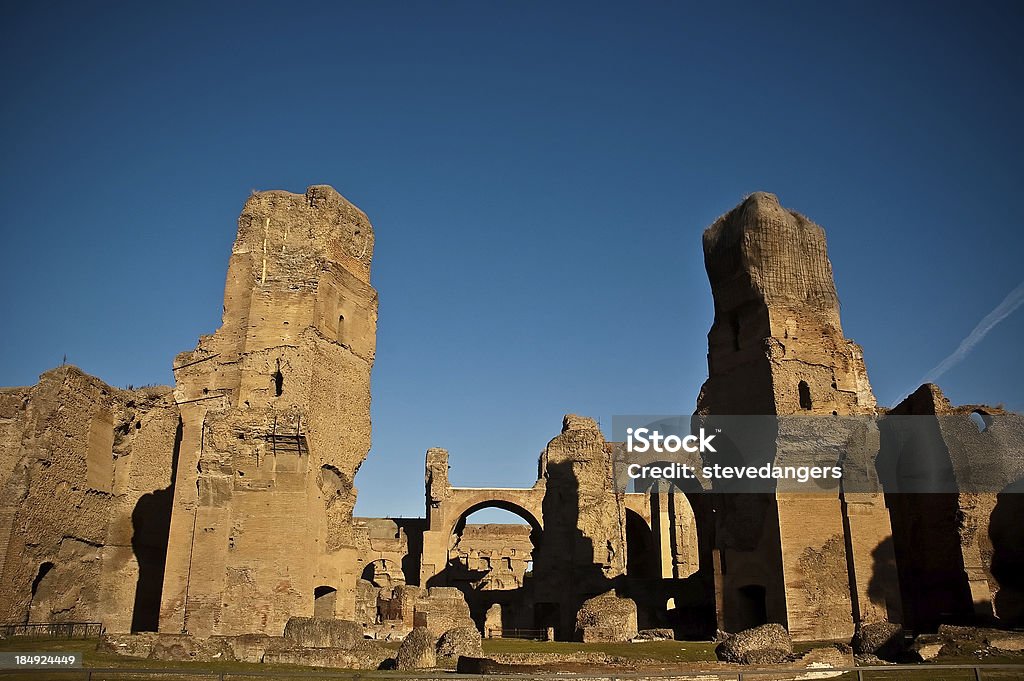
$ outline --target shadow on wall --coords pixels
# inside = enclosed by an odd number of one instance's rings
[[[872,550],[872,571],[867,590],[868,596],[871,602],[876,605],[886,604],[886,619],[891,622],[901,622],[903,614],[897,600],[889,597],[887,575],[896,574],[897,567],[895,563],[892,537],[888,536]]]
[[[496,604],[501,606],[501,627],[540,630],[554,628],[557,640],[577,640],[580,635],[576,628],[576,615],[584,601],[613,589],[618,596],[632,598],[638,605],[638,620],[642,626],[672,627],[679,636],[702,637],[715,630],[714,591],[710,552],[710,534],[701,541],[701,570],[687,579],[661,579],[651,530],[640,516],[611,519],[588,515],[595,512],[584,498],[587,510],[581,521],[580,484],[571,462],[548,462],[546,468],[546,490],[542,505],[544,530],[535,525],[531,538],[533,542],[533,569],[525,575],[521,588],[490,591],[474,587],[488,572],[471,569],[454,559],[424,586],[454,586],[464,593],[474,622],[483,631],[487,610]],[[597,547],[593,538],[585,535],[581,527],[593,528],[594,537],[615,523],[621,524],[626,535],[625,555],[628,575],[608,574],[621,557],[615,557],[612,542]],[[709,498],[697,504],[698,525],[704,520],[713,523]],[[502,505],[533,525],[529,513]],[[468,511],[456,523],[453,531],[458,532],[468,514],[481,508],[477,506]],[[671,602],[677,606],[671,612],[666,605]]]
[[[418,584],[421,566],[420,561],[423,549],[423,533],[426,528],[426,519],[409,519],[401,518],[399,519],[392,519],[398,527],[400,532],[404,532],[408,543],[408,549],[402,560],[401,570],[405,576],[406,584]]]
[[[36,622],[50,622],[50,614],[48,606],[52,591],[51,584],[55,575],[53,562],[47,561],[41,564],[31,586],[31,595],[28,607],[26,611],[25,623]],[[33,615],[37,611],[44,611],[43,617]]]
[[[938,492],[929,490],[957,490],[958,486],[953,472],[950,455],[935,419],[913,419],[886,418],[880,422],[880,450],[875,464],[885,495],[885,502],[889,511],[903,612],[903,624],[909,629],[920,632],[935,632],[940,624],[973,624],[975,616],[960,540],[961,511],[957,492]]]
[[[639,628],[671,628],[677,639],[705,640],[713,636],[717,625],[715,598],[714,557],[715,525],[714,496],[705,493],[698,481],[691,479],[666,479],[658,481],[633,481],[633,491],[648,494],[653,523],[649,528],[645,520],[630,510],[626,510],[626,575],[622,592],[637,603]],[[691,523],[682,532],[676,524],[682,519],[678,510],[688,506]],[[690,555],[685,535],[692,532],[696,541],[696,556]],[[696,569],[677,563],[681,554],[690,559],[696,558]],[[670,466],[672,462],[658,461],[650,465]],[[662,577],[663,569],[669,571],[670,577]],[[668,545],[659,547],[659,538]],[[688,573],[685,577],[677,576],[682,572]]]
[[[490,574],[489,570],[472,569],[457,558],[450,558],[446,566],[442,571],[430,578],[425,586],[448,586],[458,588],[463,594],[469,607],[471,617],[479,630],[486,635],[485,625],[486,613],[494,605],[500,605],[502,614],[501,623],[503,629],[528,629],[534,627],[532,608],[533,582],[531,573],[525,573],[522,586],[512,589],[482,589],[482,581]],[[453,535],[461,535],[465,528],[469,516],[486,508],[498,508],[509,512],[523,519],[531,528],[530,538],[533,546],[532,555],[535,561],[542,540],[543,532],[537,520],[525,509],[505,501],[495,501],[476,504],[465,510],[457,520],[452,529]],[[410,555],[414,545],[410,542]],[[422,534],[420,540],[420,551],[422,546]]]
[[[648,526],[644,518],[634,511],[626,509],[625,514],[627,559],[626,564],[627,576],[643,579],[660,579],[660,566],[657,560],[657,550],[652,529]]]
[[[889,508],[905,625],[912,630],[934,632],[940,624],[973,624],[974,608],[965,569],[959,531],[960,512],[958,495],[938,493],[886,493],[886,502]]]
[[[1024,623],[1024,523],[1024,480],[1019,480],[1004,488],[997,496],[997,502],[990,517],[989,534],[993,549],[991,568],[992,577],[1000,584],[994,602],[995,612],[1001,623],[1010,626],[1019,626]]]
[[[558,640],[573,640],[577,638],[576,625],[576,614],[585,600],[614,588],[619,596],[623,585],[621,579],[606,577],[603,560],[596,552],[603,549],[605,554],[610,553],[609,547],[596,547],[591,538],[585,536],[580,529],[580,483],[570,461],[549,461],[544,472],[547,478],[542,510],[545,525],[543,539],[534,556],[535,593],[534,618],[535,628],[542,629],[553,627]]]
[[[133,534],[132,547],[139,569],[131,627],[131,632],[157,631],[168,543],[176,474],[182,433],[182,424],[179,419],[172,456],[170,485],[166,488],[142,495],[132,513]]]

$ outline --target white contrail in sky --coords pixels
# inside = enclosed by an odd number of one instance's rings
[[[1024,303],[1024,281],[1014,289],[990,312],[981,320],[968,336],[963,339],[956,350],[926,374],[910,392],[914,390],[923,383],[933,383],[939,378],[964,359],[985,337],[992,329],[1009,316]],[[895,403],[904,399],[900,396]]]

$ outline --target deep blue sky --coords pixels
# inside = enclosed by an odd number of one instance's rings
[[[378,353],[373,378],[374,447],[358,478],[360,515],[422,514],[422,454],[429,445],[450,448],[455,484],[530,485],[538,454],[568,411],[599,417],[606,426],[616,413],[689,413],[706,372],[706,337],[713,313],[699,244],[702,229],[752,190],[769,190],[826,228],[848,335],[862,344],[879,402],[889,404],[943,359],[1024,277],[1024,173],[1022,3],[642,3],[112,3],[3,2],[0,17],[0,223],[2,230],[0,385],[29,384],[63,357],[115,385],[171,382],[171,358],[219,325],[224,278],[238,213],[250,190],[331,184],[370,215],[378,237],[372,279],[380,294]],[[1024,410],[1023,310],[1017,310],[939,381],[953,401],[998,403]]]

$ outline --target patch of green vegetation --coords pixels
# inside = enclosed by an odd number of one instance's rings
[[[137,668],[195,671],[188,674],[161,675],[157,674],[135,675],[130,672],[94,674],[93,681],[124,681],[138,679],[149,681],[209,681],[221,673],[229,674],[229,680],[278,681],[309,681],[309,677],[291,677],[288,672],[329,672],[332,678],[373,679],[409,679],[409,674],[392,671],[360,670],[347,673],[342,670],[325,670],[316,667],[238,662],[184,662],[142,660],[99,651],[97,640],[63,640],[16,638],[0,641],[0,652],[82,652],[86,668],[132,669]],[[592,643],[548,642],[513,639],[484,639],[483,646],[485,655],[546,653],[564,655],[583,653],[600,653],[626,660],[648,660],[663,664],[714,663],[714,642],[684,641],[659,641],[640,643]],[[937,670],[924,663],[919,670],[862,671],[864,681],[975,681],[973,670]],[[931,664],[959,664],[970,665],[1021,664],[1022,655],[990,656],[982,659],[966,655],[962,657],[942,657]],[[51,674],[25,673],[0,670],[0,680],[29,681],[85,679],[84,673]],[[1006,681],[1023,678],[1019,670],[1002,670],[987,668],[982,670],[985,681]],[[797,653],[833,644],[829,641],[796,643],[793,647]],[[247,675],[248,672],[275,672],[273,677]],[[854,681],[856,673],[836,677],[840,681]],[[397,650],[398,642],[386,644]]]
[[[714,643],[694,641],[655,641],[640,643],[583,643],[536,641],[517,639],[485,639],[482,644],[485,655],[524,653],[550,653],[557,654],[590,653],[602,653],[631,660],[640,660],[647,659],[662,662],[715,662]]]
[[[42,652],[46,653],[79,652],[83,654],[83,667],[87,669],[126,669],[195,670],[195,676],[178,674],[163,676],[156,674],[146,674],[143,678],[149,681],[208,681],[221,673],[231,674],[231,681],[238,681],[247,672],[279,672],[272,678],[276,681],[286,681],[288,672],[325,671],[319,667],[229,661],[205,662],[152,660],[127,657],[99,650],[97,639],[48,639],[19,637],[0,641],[0,652]],[[0,681],[12,680],[40,681],[51,676],[37,673],[19,674],[1,670]],[[352,670],[352,678],[402,678],[400,673],[371,670]],[[117,674],[93,674],[93,681],[122,681],[133,678],[129,672]],[[54,681],[85,678],[82,672],[77,675],[70,673],[53,674]],[[345,671],[331,669],[330,673],[335,674]],[[395,643],[386,645],[397,649],[399,644]],[[254,679],[267,677],[250,676]]]

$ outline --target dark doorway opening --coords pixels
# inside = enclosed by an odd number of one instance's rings
[[[766,597],[766,590],[764,586],[753,584],[740,587],[737,591],[737,608],[740,619],[745,623],[739,629],[746,629],[768,623]]]
[[[660,577],[658,557],[656,551],[652,530],[638,513],[626,509],[626,547],[627,551],[626,572],[629,577],[643,579],[652,579]]]
[[[328,586],[317,586],[314,591],[314,618],[323,619],[331,619],[335,618],[335,611],[337,592],[335,588]]]
[[[804,381],[800,381],[798,387],[799,405],[802,410],[811,410],[813,405],[809,385]]]

